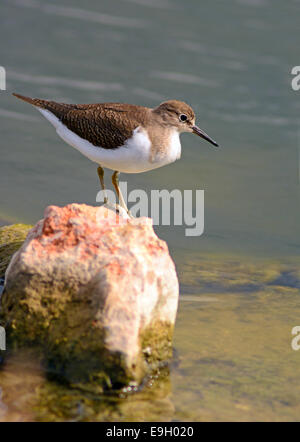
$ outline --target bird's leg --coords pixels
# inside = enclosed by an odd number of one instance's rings
[[[131,216],[129,211],[124,200],[122,193],[119,187],[119,173],[121,172],[115,171],[112,176],[112,182],[115,188],[119,201],[121,207],[126,211],[129,216]]]
[[[107,193],[106,195],[106,190],[104,180],[104,171],[102,167],[100,165],[97,169],[98,174],[102,190],[103,190],[104,194],[104,204],[107,204],[108,200]]]

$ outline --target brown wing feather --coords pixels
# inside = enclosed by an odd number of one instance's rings
[[[82,138],[85,139],[94,145],[100,147],[107,149],[113,149],[124,145],[127,139],[131,137],[135,128],[145,124],[147,117],[147,111],[142,107],[133,105],[117,103],[79,104],[71,104],[59,103],[52,101],[38,99],[34,99],[17,94],[12,94],[17,97],[33,105],[50,111],[69,129]]]
[[[122,111],[121,112],[113,108],[107,108],[102,105],[99,105],[94,107],[88,107],[85,109],[76,108],[65,113],[61,119],[62,123],[66,125],[71,130],[81,137],[89,141],[94,145],[109,149],[118,147],[124,145],[127,139],[131,137],[135,128],[141,125],[141,121],[137,121],[136,115],[134,116],[132,110]]]

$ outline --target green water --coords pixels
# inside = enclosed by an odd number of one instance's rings
[[[299,140],[299,93],[291,89],[291,68],[299,63],[298,39],[300,3],[294,0],[284,2],[277,0],[210,0],[182,2],[175,0],[152,0],[78,1],[4,0],[0,7],[1,65],[7,68],[7,92],[0,91],[1,160],[0,165],[0,219],[32,223],[41,218],[45,207],[50,204],[63,205],[74,201],[94,204],[98,185],[95,165],[60,140],[51,126],[35,110],[11,96],[11,92],[69,102],[121,101],[152,106],[167,98],[182,99],[192,105],[198,116],[198,124],[223,146],[220,150],[211,149],[208,144],[189,134],[182,135],[183,154],[180,161],[162,169],[137,175],[121,175],[131,189],[205,189],[205,231],[201,237],[185,237],[184,227],[158,227],[157,233],[167,241],[177,266],[181,284],[181,296],[174,342],[176,357],[168,375],[142,391],[124,398],[95,398],[46,382],[44,374],[24,356],[10,362],[0,375],[1,394],[0,415],[2,420],[62,420],[66,419],[93,420],[299,420],[298,364],[300,353],[291,349],[291,329],[299,323]]]

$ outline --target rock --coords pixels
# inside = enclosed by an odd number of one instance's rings
[[[177,308],[179,291],[176,271],[165,242],[159,239],[153,231],[152,220],[148,218],[125,219],[106,208],[72,204],[62,208],[50,205],[45,211],[45,216],[29,233],[25,242],[12,259],[6,273],[5,287],[1,301],[1,325],[6,327],[8,344],[17,348],[33,344],[40,348],[52,371],[63,376],[71,382],[91,382],[98,386],[107,387],[125,385],[133,381],[140,382],[144,376],[172,355],[172,337]]]
[[[13,254],[20,248],[24,241],[28,232],[33,226],[22,224],[15,224],[7,226],[0,227],[0,279],[4,277],[6,269]]]

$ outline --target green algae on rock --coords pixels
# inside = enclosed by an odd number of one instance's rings
[[[159,320],[153,323],[146,328],[143,332],[140,337],[141,342],[141,346],[146,361],[153,368],[159,368],[160,364],[164,363],[172,358],[172,348],[173,350],[172,341],[174,328],[174,324],[164,322]]]
[[[0,278],[4,277],[6,269],[11,259],[13,254],[20,248],[26,238],[28,231],[33,227],[25,224],[14,224],[8,226],[0,227]]]

